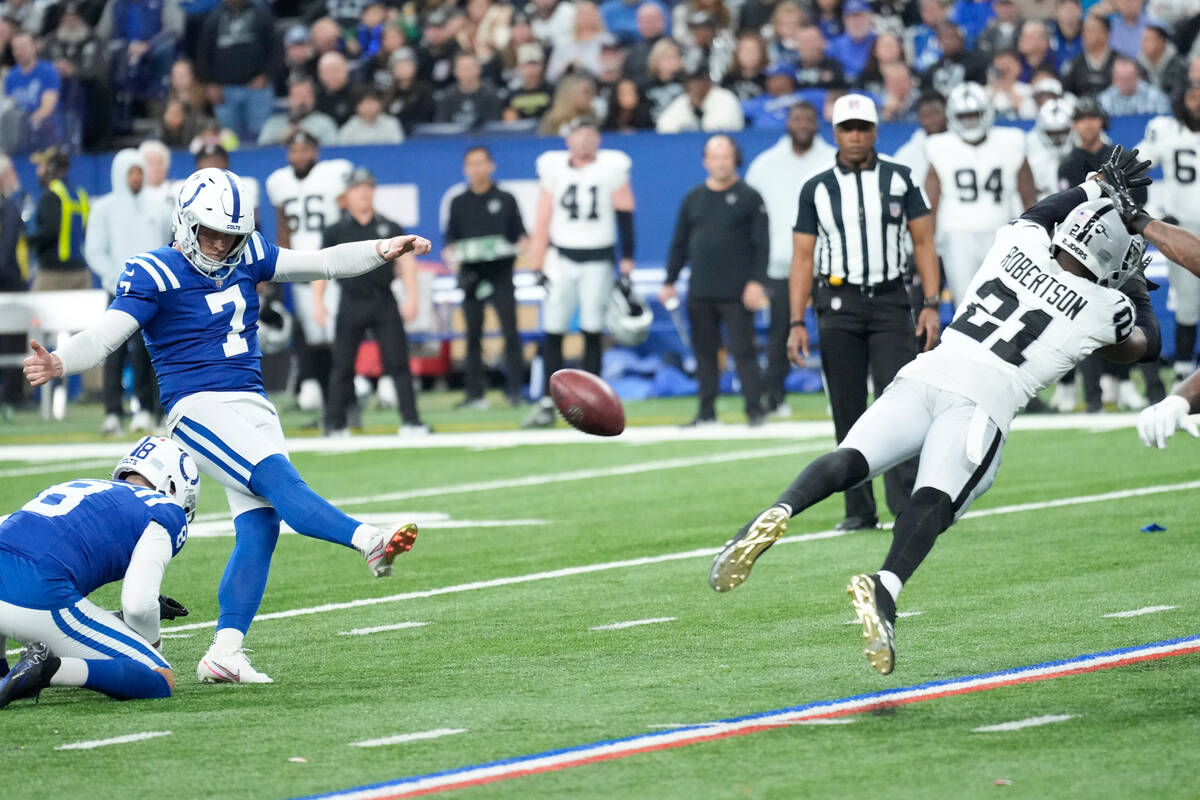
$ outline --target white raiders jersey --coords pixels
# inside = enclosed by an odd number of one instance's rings
[[[1197,201],[1197,171],[1200,167],[1200,132],[1193,132],[1175,118],[1168,116],[1159,116],[1148,121],[1143,140],[1137,146],[1140,157],[1151,159],[1155,166],[1162,166],[1163,179],[1156,182],[1156,195],[1161,201],[1160,215],[1168,215],[1190,224],[1186,226],[1194,230],[1200,221],[1200,205]]]
[[[1019,220],[998,230],[995,242],[973,280],[964,300],[937,346],[903,367],[896,377],[916,380],[962,396],[978,404],[1005,433],[1014,416],[1038,391],[1056,381],[1096,349],[1124,340],[1133,330],[1136,317],[1133,302],[1122,292],[1104,287],[1064,271],[1050,255],[1050,236],[1042,226],[1028,220]]]
[[[992,128],[983,142],[977,145],[968,144],[952,132],[936,134],[926,140],[925,150],[930,169],[936,171],[940,182],[940,197],[938,203],[937,231],[953,231],[992,232],[1011,221],[1020,212],[1017,190],[1017,174],[1026,156],[1025,133],[1017,128],[996,126]]]
[[[1026,135],[1026,158],[1030,166],[1037,193],[1037,200],[1041,200],[1059,191],[1059,168],[1061,160],[1058,154],[1045,145],[1036,130],[1031,130]]]
[[[560,150],[546,152],[537,158],[536,168],[540,186],[552,196],[553,211],[549,228],[549,243],[557,248],[595,249],[612,247],[616,241],[616,220],[612,194],[630,180],[631,159],[621,151],[601,149],[593,161],[582,167],[570,166],[568,151]]]
[[[324,229],[338,221],[341,215],[338,200],[345,190],[353,165],[343,158],[317,162],[303,179],[299,179],[290,165],[278,169],[269,176],[266,182],[267,194],[272,206],[282,211],[290,231],[290,249],[308,251],[321,249]]]

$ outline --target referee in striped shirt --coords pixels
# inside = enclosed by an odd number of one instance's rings
[[[838,149],[835,166],[810,178],[801,189],[790,278],[792,319],[788,343],[789,359],[800,365],[809,354],[809,339],[804,314],[811,296],[817,316],[823,368],[838,443],[867,408],[867,375],[872,377],[877,397],[892,380],[899,369],[917,355],[919,340],[926,351],[936,345],[939,332],[940,273],[933,238],[933,223],[927,199],[911,178],[910,168],[876,155],[877,115],[873,99],[851,93],[836,100],[833,111],[834,136]],[[846,517],[837,527],[842,531],[874,527],[879,523],[870,481],[845,493]],[[908,504],[916,473],[915,458],[890,470],[884,477],[888,507],[896,515]],[[905,230],[912,236],[916,266],[924,291],[924,304],[915,324],[906,287]]]

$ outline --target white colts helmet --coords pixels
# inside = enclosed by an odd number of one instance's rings
[[[139,440],[130,453],[119,461],[112,473],[113,480],[121,480],[131,473],[137,473],[149,481],[154,489],[170,497],[184,509],[188,522],[192,521],[197,507],[200,483],[200,472],[193,458],[174,442],[166,438],[149,436]]]
[[[245,188],[239,178],[231,172],[217,168],[205,168],[194,173],[184,182],[177,195],[172,220],[174,237],[183,254],[198,271],[212,278],[221,279],[228,276],[239,261],[250,236],[255,230],[254,211]],[[218,261],[201,253],[197,237],[201,226],[217,232],[235,234],[238,238],[226,257]]]
[[[1041,105],[1036,118],[1035,127],[1038,137],[1047,149],[1060,158],[1065,157],[1074,147],[1072,122],[1073,102],[1066,99],[1052,99]]]
[[[1143,237],[1130,234],[1111,200],[1101,198],[1088,201],[1076,206],[1057,228],[1052,241],[1052,256],[1059,248],[1072,256],[1092,274],[1100,285],[1111,288],[1118,288],[1143,267],[1142,260],[1147,244]]]
[[[985,89],[977,83],[965,82],[953,88],[947,98],[948,128],[968,143],[975,144],[983,140],[992,126],[994,119],[994,110],[991,106]],[[977,119],[970,118],[977,115]]]

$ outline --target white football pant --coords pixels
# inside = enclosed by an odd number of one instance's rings
[[[602,333],[605,328],[607,310],[614,282],[613,261],[576,262],[561,256],[551,249],[547,256],[544,271],[548,281],[547,296],[542,309],[543,332],[554,334],[565,334],[568,330],[578,308],[580,330],[589,333]]]

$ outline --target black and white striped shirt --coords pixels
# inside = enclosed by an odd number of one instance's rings
[[[906,264],[905,240],[908,221],[930,214],[929,204],[921,188],[914,184],[909,167],[874,155],[865,167],[857,171],[846,168],[839,160],[833,167],[810,178],[801,189],[795,232],[816,235],[814,258],[816,275],[851,284],[872,286],[903,277]]]

